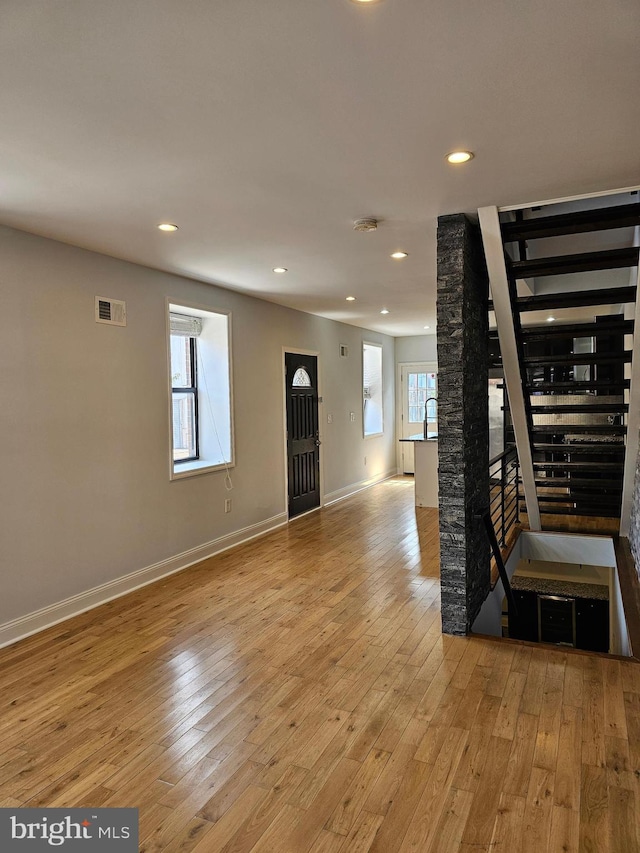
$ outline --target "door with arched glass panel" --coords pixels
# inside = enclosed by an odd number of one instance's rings
[[[285,353],[285,370],[287,413],[288,498],[288,512],[290,518],[320,506],[319,459],[319,430],[317,374],[317,357],[292,353]]]

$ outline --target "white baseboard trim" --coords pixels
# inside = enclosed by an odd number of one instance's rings
[[[398,474],[398,468],[394,469],[371,478],[360,481],[338,490],[325,494],[323,506],[328,506],[347,498],[359,492],[385,480],[394,477]]]
[[[285,512],[264,521],[244,528],[154,564],[21,617],[0,625],[0,648],[10,645],[33,634],[40,632],[59,623],[187,568],[205,559],[269,533],[287,524],[288,518]]]

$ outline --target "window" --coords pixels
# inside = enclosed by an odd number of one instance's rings
[[[425,403],[426,405],[427,423],[437,423],[437,374],[433,372],[414,372],[410,371],[407,375],[408,407],[409,423],[422,423],[425,419]]]
[[[198,433],[198,398],[196,378],[197,373],[196,354],[196,338],[183,334],[175,334],[172,327],[170,342],[171,362],[173,451],[173,462],[181,462],[195,460],[199,458]]]
[[[377,344],[363,343],[363,418],[364,436],[378,435],[383,433],[383,400],[382,377],[382,347]]]
[[[229,315],[183,305],[169,304],[169,342],[171,429],[171,477],[178,478],[232,465],[232,425],[230,377]]]
[[[311,379],[308,373],[304,368],[300,367],[296,371],[293,378],[292,386],[297,387],[311,387],[312,384]]]

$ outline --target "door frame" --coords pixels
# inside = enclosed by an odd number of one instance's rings
[[[403,370],[414,367],[427,372],[438,372],[438,365],[436,361],[417,361],[414,360],[405,362],[396,362],[397,371],[396,376],[396,425],[397,447],[397,467],[400,474],[404,473],[403,468],[403,446],[400,441],[403,433],[403,422],[402,418],[404,405],[404,390],[402,380],[402,376]]]
[[[289,353],[316,357],[317,363],[318,409],[318,423],[319,439],[321,443],[319,450],[319,470],[320,502],[318,506],[308,511],[287,519],[288,523],[292,522],[324,507],[324,454],[323,449],[324,429],[323,404],[322,387],[323,389],[320,352],[316,350],[311,350],[290,346],[282,346],[281,369],[283,420],[283,454],[284,476],[284,493],[283,497],[285,509],[288,517],[289,486],[288,467],[287,409],[287,395],[285,354]]]

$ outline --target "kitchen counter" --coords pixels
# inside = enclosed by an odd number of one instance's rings
[[[430,436],[427,440],[421,433],[401,440],[406,442],[410,441],[414,443],[415,455],[415,471],[414,475],[415,489],[415,505],[422,507],[438,507],[438,439],[437,435]]]
[[[514,590],[531,591],[544,595],[555,595],[570,598],[583,598],[599,600],[609,600],[609,589],[607,585],[576,582],[536,577],[531,577],[514,574],[511,580],[511,585]]]
[[[436,434],[431,435],[426,439],[423,434],[418,434],[405,438],[399,440],[403,442],[423,442],[428,441],[430,442],[438,440],[438,435]]]

